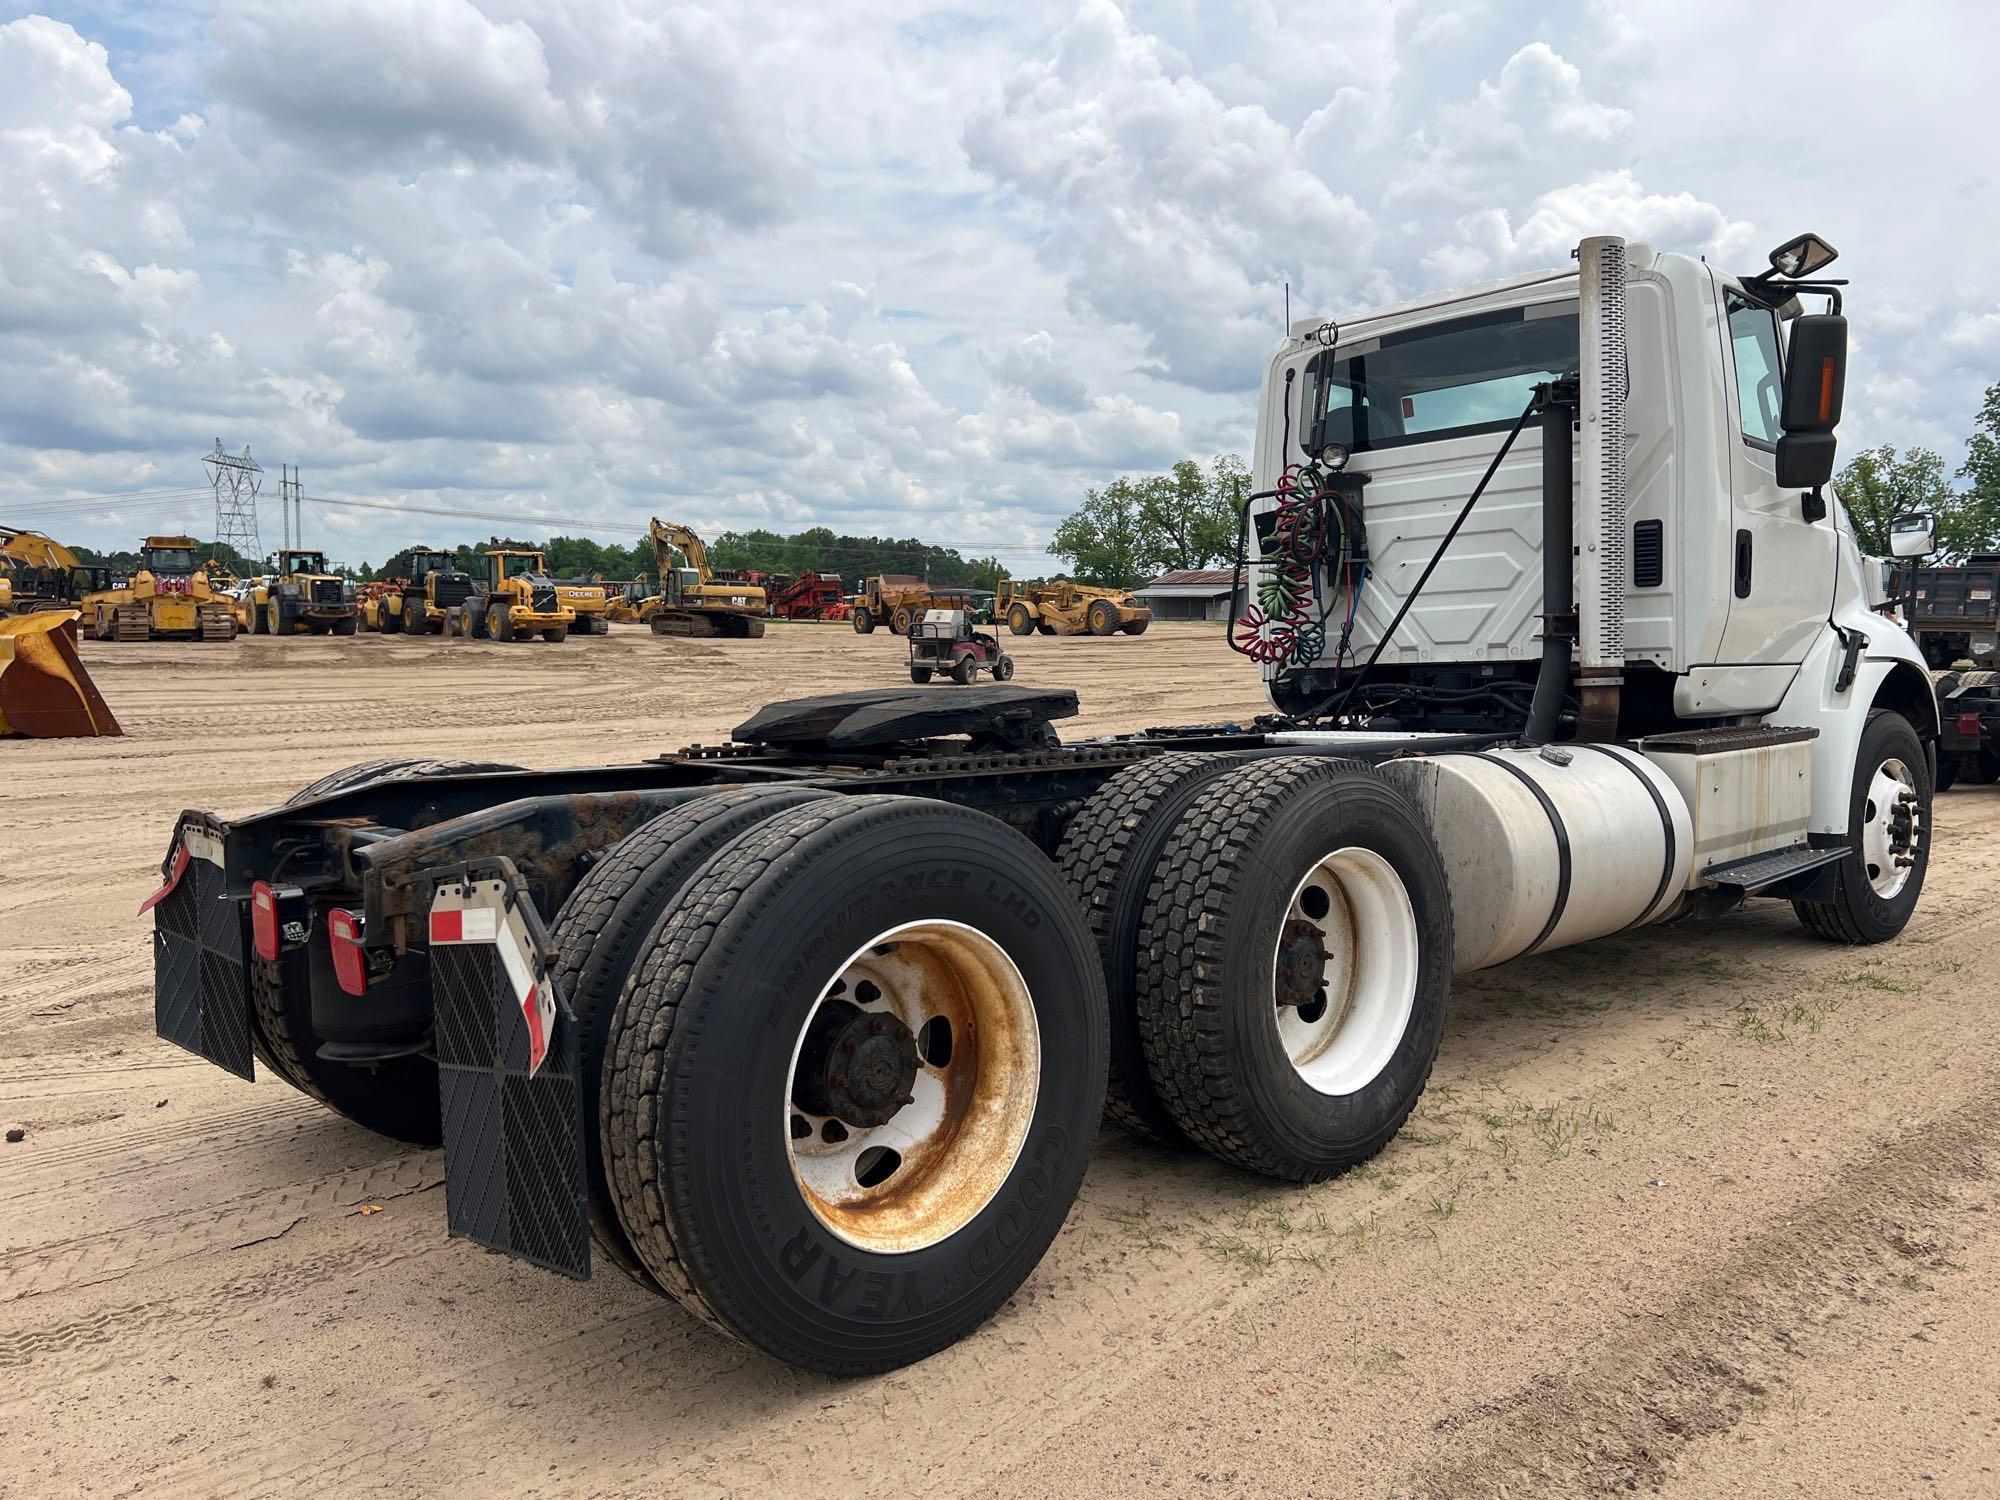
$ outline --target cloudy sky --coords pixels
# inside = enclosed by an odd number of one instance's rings
[[[1260,358],[1278,332],[1286,280],[1298,314],[1347,312],[1418,291],[1559,262],[1582,233],[1616,231],[1754,270],[1770,244],[1810,226],[1842,247],[1855,349],[1843,444],[1928,443],[1956,460],[1982,389],[2000,378],[2000,222],[1993,141],[2000,8],[1983,3],[1749,8],[1716,0],[1537,5],[1448,0],[898,4],[691,6],[613,0],[88,0],[40,12],[0,7],[0,519],[111,547],[150,529],[211,528],[200,457],[216,441],[304,471],[308,506],[309,537],[347,560],[380,559],[414,534],[454,542],[507,526],[394,508],[551,518],[615,541],[655,511],[713,530],[758,525],[895,532],[1033,565],[1054,521],[1109,476],[1247,446]]]

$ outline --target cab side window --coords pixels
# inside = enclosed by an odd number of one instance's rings
[[[1781,366],[1775,313],[1733,292],[1725,292],[1725,306],[1736,371],[1741,426],[1745,440],[1755,447],[1774,450],[1780,436]]]

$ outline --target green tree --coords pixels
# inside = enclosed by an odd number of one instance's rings
[[[1100,489],[1089,489],[1081,506],[1056,527],[1047,551],[1068,561],[1071,573],[1082,581],[1118,587],[1131,587],[1143,581],[1141,516],[1144,482],[1121,476]]]
[[[1237,537],[1239,494],[1247,492],[1248,468],[1237,455],[1218,455],[1206,471],[1193,459],[1180,460],[1168,473],[1150,476],[1120,476],[1102,489],[1088,491],[1084,504],[1057,528],[1049,551],[1069,560],[1076,575],[1089,581],[1125,586],[1161,572],[1225,564],[1233,557]]]
[[[1889,523],[1893,516],[1907,510],[1929,510],[1939,514],[1941,531],[1955,499],[1945,472],[1945,459],[1933,451],[1919,447],[1901,453],[1891,444],[1857,453],[1842,469],[1836,479],[1837,493],[1846,508],[1863,553],[1877,557],[1890,557]]]
[[[1967,442],[1967,456],[1957,475],[1969,483],[1954,519],[1956,524],[1949,540],[1955,557],[2000,549],[2000,383],[1988,387],[1975,424],[1978,430]]]

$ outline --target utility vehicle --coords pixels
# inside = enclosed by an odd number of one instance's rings
[[[1013,660],[1001,649],[997,637],[975,630],[971,615],[963,609],[931,609],[910,628],[908,645],[910,678],[915,683],[928,683],[940,672],[960,686],[971,684],[979,670],[988,671],[996,683],[1010,681],[1014,674]]]
[[[558,771],[406,759],[351,766],[256,816],[181,815],[154,898],[158,1031],[246,1078],[261,1064],[360,1124],[407,1141],[443,1141],[450,1232],[575,1277],[606,1262],[722,1331],[801,1367],[845,1373],[910,1363],[972,1331],[1029,1277],[1077,1195],[1101,1115],[1277,1179],[1309,1183],[1363,1162],[1395,1136],[1427,1082],[1454,973],[1760,897],[1788,900],[1811,935],[1856,944],[1895,937],[1925,883],[1937,720],[1929,679],[1906,634],[1867,609],[1861,555],[1829,481],[1846,352],[1836,284],[1817,277],[1833,251],[1808,235],[1749,277],[1605,236],[1582,243],[1577,265],[1403,304],[1341,326],[1306,320],[1277,344],[1265,374],[1243,551],[1252,587],[1230,640],[1259,663],[1274,711],[1250,724],[1201,724],[1062,743],[1073,693],[1011,685],[889,689],[771,705],[714,745],[630,765]]]

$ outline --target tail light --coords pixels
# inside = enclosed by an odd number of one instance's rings
[[[280,950],[280,929],[277,896],[269,885],[261,881],[253,884],[251,891],[251,921],[254,950],[259,957],[268,961],[277,960]]]
[[[1980,716],[1977,711],[1968,711],[1957,714],[1957,729],[1959,734],[1974,737],[1979,736],[1981,729]]]
[[[367,966],[362,941],[362,920],[353,913],[344,909],[333,909],[328,916],[328,931],[335,975],[343,991],[354,996],[365,995],[367,987]]]

